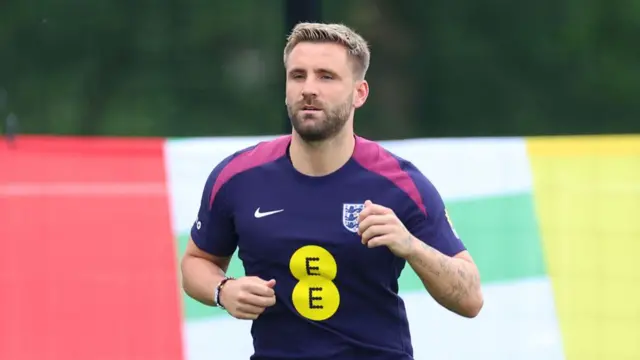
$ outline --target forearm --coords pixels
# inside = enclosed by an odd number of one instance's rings
[[[193,256],[188,256],[183,259],[181,264],[182,276],[182,285],[185,293],[194,299],[206,305],[215,306],[214,295],[216,286],[225,276],[225,270],[221,268],[209,260]]]
[[[427,290],[437,302],[446,308],[462,316],[469,317],[475,317],[481,309],[483,302],[480,286],[480,279],[477,267],[470,261],[463,259],[446,256],[418,239],[413,238],[413,252],[407,257],[407,261],[422,281]]]

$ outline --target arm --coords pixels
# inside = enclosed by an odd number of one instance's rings
[[[214,169],[205,183],[197,219],[192,226],[191,235],[181,262],[182,284],[185,293],[194,299],[206,305],[215,306],[215,288],[225,276],[232,255],[236,248],[237,238],[234,229],[228,198],[224,187],[213,193],[218,176],[225,164],[224,162]]]
[[[182,285],[185,293],[192,298],[206,305],[212,306],[216,306],[214,299],[215,288],[220,281],[224,278],[230,262],[230,257],[220,257],[212,255],[199,249],[190,237],[184,256],[181,261]]]
[[[412,236],[413,250],[407,258],[409,264],[422,281],[426,289],[437,302],[449,310],[462,316],[472,318],[478,315],[483,305],[483,297],[480,286],[479,272],[468,251],[464,251],[452,257],[446,255],[416,238]]]
[[[436,210],[429,218],[421,209],[414,209],[413,226],[408,226],[391,209],[367,200],[364,208],[359,217],[359,227],[358,232],[362,237],[361,241],[369,247],[387,246],[391,252],[407,261],[421,279],[426,289],[436,301],[446,308],[462,316],[475,317],[483,306],[483,299],[480,287],[479,273],[471,257],[462,244],[449,224],[443,225]],[[446,214],[442,205],[442,213]]]
[[[426,214],[417,208],[410,212],[406,222],[408,230],[412,234],[410,252],[406,258],[412,268],[422,281],[426,289],[437,302],[454,313],[471,318],[477,316],[481,309],[484,302],[481,288],[479,272],[471,256],[458,236],[446,211],[445,205],[441,196],[433,184],[421,173],[416,169],[409,169],[408,172],[414,181],[426,207]]]

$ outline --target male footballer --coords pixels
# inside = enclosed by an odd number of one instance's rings
[[[394,155],[377,144],[354,134],[354,111],[365,104],[370,88],[364,78],[370,62],[369,46],[362,37],[346,26],[334,24],[301,23],[294,28],[284,49],[284,65],[286,73],[286,104],[293,127],[292,134],[260,143],[230,155],[213,169],[205,184],[200,207],[181,266],[184,290],[191,297],[207,305],[222,307],[234,318],[252,320],[253,360],[316,359],[349,360],[413,360],[413,348],[404,304],[398,293],[398,279],[406,263],[417,273],[430,295],[442,306],[464,317],[476,317],[483,305],[479,274],[472,258],[450,224],[442,198],[432,183],[411,163]],[[236,279],[225,276],[231,257],[236,250],[246,275]]]

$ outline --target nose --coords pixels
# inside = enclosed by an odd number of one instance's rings
[[[304,83],[302,90],[302,95],[305,99],[317,97],[318,93],[317,87],[315,82],[313,78],[309,77],[308,77]]]

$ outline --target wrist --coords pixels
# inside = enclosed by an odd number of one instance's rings
[[[232,277],[225,277],[216,285],[214,293],[214,302],[215,306],[225,309],[224,305],[222,304],[221,297],[222,291],[223,289],[229,281],[234,280],[236,279]]]
[[[417,239],[414,235],[410,235],[410,239],[408,249],[405,258],[405,260],[409,261],[413,259],[418,255],[423,244],[421,240]]]

